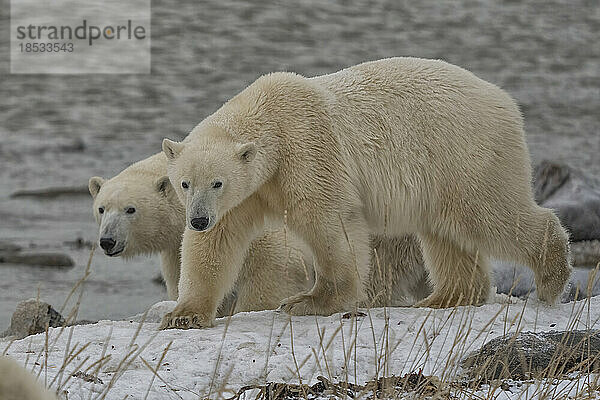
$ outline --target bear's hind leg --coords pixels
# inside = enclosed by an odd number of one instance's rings
[[[520,207],[521,211],[514,222],[505,224],[509,228],[499,237],[493,238],[488,245],[492,256],[513,261],[529,266],[534,273],[538,298],[546,303],[553,304],[563,291],[571,273],[570,256],[568,236],[555,214],[549,209],[543,208],[535,204],[526,212],[526,207]]]
[[[420,235],[425,265],[429,271],[434,288],[432,294],[414,306],[419,307],[443,308],[463,305],[481,304],[487,300],[490,289],[490,270],[488,258],[483,254],[470,252],[457,246],[454,242],[436,235],[428,234]]]

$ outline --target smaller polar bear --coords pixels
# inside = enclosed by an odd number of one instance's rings
[[[127,257],[160,253],[162,272],[167,288],[169,300],[177,300],[179,279],[181,238],[185,227],[185,211],[166,176],[167,161],[164,153],[160,153],[133,164],[111,179],[92,177],[89,181],[89,190],[94,200],[94,214],[99,224],[99,242],[106,255]],[[265,232],[250,245],[244,264],[235,280],[233,291],[221,301],[217,316],[228,315],[235,301],[235,312],[278,308],[281,300],[312,287],[314,272],[311,253],[293,234],[280,229]],[[373,307],[410,305],[428,295],[431,290],[416,237],[410,236],[390,240],[376,235],[372,240],[374,266],[368,289],[368,299],[363,305]]]
[[[56,396],[44,387],[36,380],[34,376],[27,371],[12,358],[0,355],[0,400],[57,400]]]
[[[263,228],[265,216],[286,219],[288,227],[309,246],[315,257],[316,284],[310,291],[285,299],[281,307],[292,315],[330,314],[352,308],[367,297],[367,281],[372,269],[370,238],[377,234],[391,239],[417,234],[433,285],[433,293],[417,305],[436,308],[483,303],[490,293],[490,258],[527,264],[534,273],[539,299],[552,304],[563,290],[571,272],[568,236],[553,211],[536,205],[531,189],[531,169],[521,113],[508,93],[461,68],[441,61],[412,58],[391,58],[357,65],[332,74],[308,78],[293,73],[281,72],[262,76],[198,125],[183,143],[164,140],[162,149],[168,158],[168,175],[186,209],[187,219],[182,248],[182,288],[177,307],[163,319],[162,328],[211,326],[223,288],[231,286],[231,269],[238,269],[249,244]]]
[[[99,244],[106,255],[127,257],[160,253],[162,273],[166,284],[169,299],[177,301],[180,264],[180,250],[185,221],[185,210],[177,198],[166,175],[166,158],[162,152],[133,164],[111,179],[92,177],[89,181],[89,190],[94,200],[94,214],[99,224]],[[219,315],[228,315],[235,301],[235,312],[260,310],[277,308],[283,298],[305,290],[312,285],[312,266],[310,260],[294,247],[286,246],[285,233],[279,229],[266,232],[251,245],[244,266],[241,270],[233,292],[220,304]]]

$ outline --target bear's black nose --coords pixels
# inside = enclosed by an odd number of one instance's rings
[[[193,228],[197,229],[197,230],[201,231],[205,230],[209,223],[209,218],[205,217],[200,217],[198,218],[193,218],[190,222]]]
[[[109,251],[115,246],[116,242],[111,238],[101,238],[100,241],[100,246],[103,250],[107,252]]]

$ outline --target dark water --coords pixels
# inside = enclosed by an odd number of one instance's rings
[[[63,243],[80,237],[94,241],[97,232],[90,212],[91,200],[85,196],[52,200],[12,200],[8,195],[15,190],[67,185],[84,186],[91,175],[111,176],[134,161],[159,151],[162,137],[180,139],[205,116],[260,75],[275,70],[291,70],[308,76],[331,72],[367,60],[404,55],[442,59],[464,67],[509,91],[520,103],[525,116],[529,144],[534,160],[549,158],[563,161],[600,175],[600,7],[597,1],[542,0],[518,1],[467,0],[448,2],[310,0],[295,1],[155,1],[152,13],[152,75],[21,76],[8,74],[8,0],[2,0],[1,15],[0,130],[0,239],[47,250],[66,251],[77,259],[77,266],[68,272],[0,265],[0,328],[6,327],[8,316],[18,301],[35,295],[38,287],[44,299],[59,305],[74,282],[82,275],[88,251],[73,250]],[[135,314],[165,294],[149,280],[158,270],[156,259],[143,259],[127,263],[96,254],[81,315],[87,318],[114,318]]]

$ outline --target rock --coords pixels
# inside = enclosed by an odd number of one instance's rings
[[[521,298],[526,298],[533,293],[535,293],[535,286],[533,272],[528,268],[508,262],[500,261],[493,261],[492,265],[493,283],[496,287],[498,293],[505,294]]]
[[[71,376],[76,378],[81,379],[86,382],[98,384],[102,384],[103,386],[104,382],[101,379],[94,375],[82,371],[78,371]]]
[[[67,326],[74,326],[87,325],[94,324],[98,322],[98,320],[93,320],[81,319],[83,320],[78,320],[72,323],[67,323]]]
[[[600,240],[592,240],[590,241],[584,241],[576,242],[571,244],[571,253],[574,266],[586,267],[591,268],[595,268],[600,261]]]
[[[15,311],[12,316],[10,328],[7,332],[7,335],[15,336],[18,340],[31,335],[44,332],[49,327],[58,327],[66,325],[63,317],[53,308],[49,304],[34,298],[18,303]]]
[[[80,138],[77,138],[68,143],[63,144],[58,147],[59,152],[81,152],[85,150],[86,149],[86,145],[84,141]]]
[[[73,259],[69,256],[65,254],[59,253],[0,253],[0,263],[21,264],[34,266],[55,267],[71,267],[75,265]]]
[[[542,206],[556,210],[562,224],[569,230],[571,241],[592,240],[600,240],[600,181],[594,177],[588,175],[581,171],[572,168],[566,165],[549,161],[543,161],[534,169],[534,189],[536,201]]]
[[[21,246],[8,242],[0,241],[0,255],[8,253],[13,253],[21,251]]]
[[[493,261],[493,281],[498,293],[510,295],[521,298],[535,297],[536,292],[533,272],[529,268],[507,262]],[[600,295],[600,272],[596,274],[594,269],[584,268],[574,268],[573,272],[560,298],[560,302],[564,303],[582,299],[588,297]],[[593,282],[589,281],[593,278]]]
[[[555,209],[561,222],[569,232],[571,241],[592,240],[600,239],[600,199],[589,199],[586,201],[582,201],[578,204],[561,201],[548,201],[544,206]]]
[[[61,196],[77,196],[82,195],[89,196],[89,190],[86,185],[79,187],[57,187],[37,189],[16,191],[11,194],[9,198],[15,198],[32,197],[36,198],[45,199],[55,198]]]
[[[540,204],[542,203],[558,190],[570,177],[571,169],[565,164],[554,163],[548,160],[544,160],[534,168],[533,176],[534,186],[534,194],[536,202]]]
[[[491,340],[479,349],[465,358],[462,362],[467,377],[487,382],[496,379],[513,379],[520,380],[534,378],[564,376],[571,372],[579,370],[589,372],[600,371],[600,330],[576,330],[574,331],[556,331],[535,333],[527,332],[499,337]]]
[[[71,267],[75,264],[72,258],[66,254],[60,253],[28,252],[21,252],[21,247],[17,245],[7,242],[0,242],[0,263],[21,264],[36,266],[61,267]]]
[[[164,279],[161,273],[159,273],[153,277],[151,281],[152,281],[152,283],[162,286],[166,288],[166,284]]]
[[[81,237],[76,238],[78,239],[68,241],[64,241],[63,243],[73,249],[91,249],[94,245],[94,243]]]

